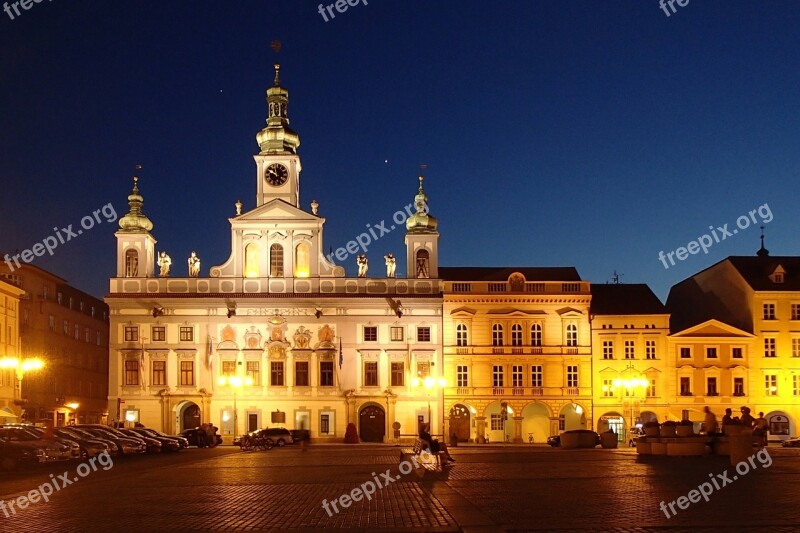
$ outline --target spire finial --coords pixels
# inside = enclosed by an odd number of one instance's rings
[[[274,65],[275,73],[274,86],[280,86],[280,65],[277,61]],[[282,47],[280,40],[272,40],[271,47],[276,56],[278,55]]]
[[[760,226],[761,232],[760,240],[761,242],[761,246],[759,250],[757,252],[757,256],[762,257],[768,256],[769,252],[765,247],[764,243],[765,239],[764,230],[764,225]]]
[[[426,163],[422,163],[421,165],[420,163],[420,175],[418,179],[419,179],[419,192],[423,194],[423,190],[424,172],[428,166]]]
[[[134,195],[139,193],[138,184],[139,178],[136,174],[143,168],[141,164],[136,164],[134,168],[135,172],[133,176],[133,183],[134,181],[133,191]]]

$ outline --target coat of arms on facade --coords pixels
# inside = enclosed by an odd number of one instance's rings
[[[334,347],[333,341],[334,335],[334,331],[327,323],[319,330],[318,334],[318,338],[319,342],[316,348],[330,348]]]
[[[310,342],[312,335],[311,331],[310,331],[301,325],[295,333],[294,336],[294,340],[295,348],[301,349],[305,349],[309,348]]]
[[[231,326],[229,325],[222,329],[221,334],[221,338],[222,342],[236,342],[236,330]]]
[[[512,292],[524,292],[525,284],[525,278],[520,274],[513,274],[509,279],[510,288]]]
[[[244,335],[246,348],[251,349],[258,349],[261,345],[261,340],[262,336],[259,330],[255,326],[251,326]]]
[[[286,352],[286,347],[281,343],[271,343],[268,349],[269,359],[280,359],[285,358]]]

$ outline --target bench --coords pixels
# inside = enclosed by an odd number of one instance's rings
[[[424,476],[426,471],[441,471],[446,462],[446,457],[445,452],[441,451],[434,453],[427,450],[427,443],[420,439],[416,439],[412,448],[401,449],[400,456],[400,461],[410,461],[414,467],[414,472],[420,477]],[[417,465],[423,468],[416,468]]]

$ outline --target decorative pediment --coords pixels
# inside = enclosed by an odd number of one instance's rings
[[[294,344],[294,349],[307,349],[309,348],[312,335],[311,331],[307,329],[301,325],[295,332],[293,336]]]
[[[745,338],[753,338],[754,335],[730,325],[716,319],[712,319],[702,323],[675,333],[669,336],[674,338],[693,337],[722,337]]]
[[[578,317],[582,317],[583,313],[579,310],[571,307],[567,307],[556,310],[556,312],[563,318]]]
[[[380,350],[372,349],[359,349],[358,351],[364,361],[377,361],[380,356]]]
[[[317,345],[315,347],[316,350],[335,349],[335,345],[333,342],[335,335],[335,331],[330,325],[326,324],[320,328],[317,333],[318,341]]]
[[[501,316],[515,317],[514,316],[520,317],[539,316],[543,316],[547,314],[544,310],[523,310],[515,308],[504,308],[502,309],[496,309],[488,311],[486,315]]]
[[[260,349],[262,345],[262,336],[259,330],[254,326],[250,326],[246,332],[244,336],[246,349]]]
[[[286,343],[280,342],[270,342],[267,347],[267,350],[269,359],[285,359],[288,346]]]
[[[309,221],[315,224],[322,219],[312,214],[295,207],[280,199],[275,199],[231,220],[236,225],[248,222],[259,222],[266,221],[271,222],[292,220],[290,221]]]
[[[451,316],[462,317],[470,317],[476,314],[476,310],[468,307],[461,307],[451,311]]]

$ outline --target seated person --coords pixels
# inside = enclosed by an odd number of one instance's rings
[[[448,462],[455,462],[455,459],[450,456],[445,443],[441,443],[432,437],[429,432],[430,428],[430,424],[425,424],[420,427],[419,434],[420,439],[428,444],[427,448],[429,449],[431,453],[438,453],[439,451],[443,451]]]

